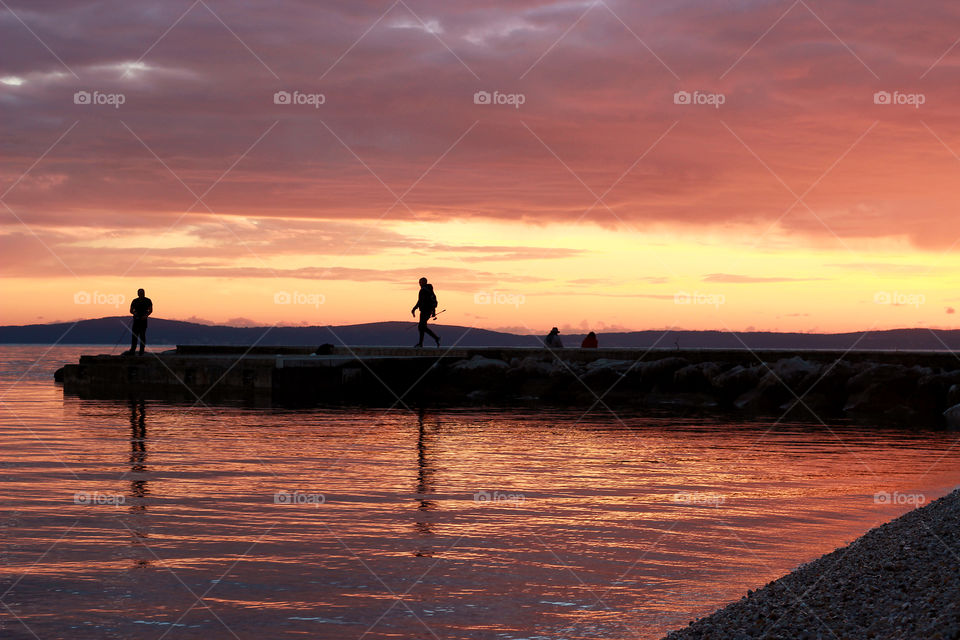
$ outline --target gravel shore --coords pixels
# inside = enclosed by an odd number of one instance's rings
[[[915,639],[933,640],[960,639],[960,489],[942,498],[871,530],[852,543],[805,565],[722,609],[666,636],[666,640],[817,639]]]

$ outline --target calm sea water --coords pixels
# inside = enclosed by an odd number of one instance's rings
[[[338,638],[490,638],[494,639],[655,638],[724,604],[923,502],[939,497],[960,482],[958,433],[894,430],[860,426],[680,419],[634,414],[492,411],[273,410],[84,400],[68,396],[51,379],[55,368],[97,348],[0,347],[0,478],[4,484],[0,520],[0,638]]]

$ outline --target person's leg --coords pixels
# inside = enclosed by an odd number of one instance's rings
[[[426,318],[422,312],[421,313],[418,323],[419,342],[415,346],[419,347],[423,347],[423,340],[425,332],[428,331],[426,324]]]
[[[146,344],[146,328],[145,324],[141,325],[138,336],[139,336],[139,353],[142,355],[144,352]]]
[[[137,346],[138,338],[135,323],[131,330],[131,343],[130,350],[127,352],[132,355],[135,351]]]
[[[421,337],[420,342],[422,347],[423,335],[425,333],[430,335],[439,347],[440,340],[439,336],[428,327],[427,321],[431,314],[427,314],[421,313]]]

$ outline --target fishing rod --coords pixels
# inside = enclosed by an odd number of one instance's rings
[[[432,317],[434,320],[438,316],[447,311],[445,309],[433,315]],[[411,326],[408,326],[408,330],[413,327],[414,327],[418,326],[419,322],[418,322]]]
[[[115,344],[111,350],[111,355],[119,345],[124,338],[130,335],[133,331],[129,328],[125,326],[127,325],[121,320],[121,324],[125,327],[120,337]]]

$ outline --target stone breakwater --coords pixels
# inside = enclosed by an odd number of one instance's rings
[[[955,491],[949,495],[868,532],[848,546],[838,549],[747,595],[715,613],[692,622],[687,628],[672,632],[664,640],[743,640],[765,638],[771,640],[838,639],[943,640],[960,638],[960,492]]]
[[[460,395],[477,403],[496,403],[530,399],[562,404],[593,404],[599,395],[607,405],[646,405],[736,410],[754,414],[781,415],[788,411],[797,418],[844,418],[876,420],[894,424],[943,425],[960,426],[960,359],[951,359],[935,366],[885,362],[868,359],[823,361],[800,355],[743,362],[728,358],[713,359],[701,352],[696,359],[680,355],[638,360],[602,358],[586,362],[566,359],[559,353],[497,359],[479,355],[448,365],[437,382],[448,398]]]
[[[398,400],[449,406],[545,405],[564,406],[650,407],[739,412],[755,415],[787,416],[804,420],[845,418],[914,426],[960,426],[960,359],[952,353],[920,352],[872,352],[603,349],[599,350],[514,348],[427,349],[326,346],[322,347],[270,347],[182,346],[173,351],[143,357],[87,356],[58,372],[67,392],[91,395],[135,395],[160,392],[229,400],[256,396],[268,402],[390,404]]]

